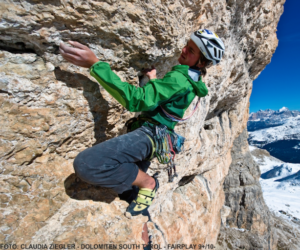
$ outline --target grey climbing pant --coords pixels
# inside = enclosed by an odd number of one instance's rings
[[[132,184],[136,179],[139,169],[146,172],[150,164],[146,159],[150,157],[152,153],[152,143],[147,134],[153,138],[152,132],[146,127],[143,126],[133,131],[106,141],[89,148],[78,154],[73,163],[75,172],[79,178],[88,183],[104,187],[111,188],[119,194],[123,193],[123,192],[132,188]]]

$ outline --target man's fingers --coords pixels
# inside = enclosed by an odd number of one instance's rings
[[[76,55],[68,53],[66,51],[61,48],[59,48],[60,53],[65,59],[65,57],[69,57],[73,55],[74,56]]]
[[[69,62],[74,63],[72,64],[76,64],[80,59],[79,57],[71,54],[62,54],[63,58]]]
[[[72,47],[71,47],[63,43],[60,44],[59,50],[63,58],[69,62],[78,66],[80,66],[88,68],[92,66],[95,63],[99,61],[97,57],[95,55],[88,47],[77,42],[71,41],[69,41],[70,45],[74,46]]]
[[[74,41],[68,41],[71,45],[77,48],[84,49],[85,49],[87,48],[88,47],[78,42]]]
[[[61,50],[62,48],[63,53],[73,54],[74,55],[78,55],[79,49],[77,48],[73,48],[63,43],[61,43],[60,46]]]
[[[142,72],[149,72],[153,69],[145,68],[147,69],[143,69]]]

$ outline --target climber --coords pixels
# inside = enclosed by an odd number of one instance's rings
[[[85,150],[78,155],[74,161],[74,168],[76,173],[82,180],[95,185],[111,188],[121,195],[127,193],[129,196],[133,194],[133,185],[138,187],[137,197],[126,197],[130,204],[126,211],[134,216],[140,214],[147,215],[147,210],[155,196],[159,185],[157,178],[145,174],[151,162],[147,161],[153,157],[155,130],[163,128],[170,133],[183,116],[186,110],[196,96],[201,97],[207,95],[208,91],[202,80],[207,68],[220,62],[225,49],[223,42],[216,34],[206,29],[200,29],[193,33],[183,49],[178,61],[180,65],[175,66],[161,79],[156,79],[156,71],[155,67],[142,71],[149,78],[149,82],[144,86],[139,88],[122,81],[111,69],[108,63],[100,61],[88,47],[73,41],[68,41],[73,47],[61,43],[60,52],[64,59],[78,66],[89,68],[92,76],[122,105],[131,112],[142,112],[139,118],[130,123],[129,133],[103,142]]]

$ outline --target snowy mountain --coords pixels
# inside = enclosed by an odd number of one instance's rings
[[[248,141],[250,145],[265,149],[270,152],[271,155],[277,158],[286,162],[296,163],[300,163],[300,111],[290,111],[288,108],[284,107],[276,111],[270,110],[270,109],[263,111],[261,110],[255,113],[251,113],[248,121],[247,128],[249,132],[249,136]]]
[[[287,163],[283,162],[278,159],[271,156],[266,150],[262,150],[256,147],[250,146],[249,148],[255,162],[259,165],[261,173],[260,183],[262,188],[263,192],[264,199],[269,208],[276,213],[281,213],[288,217],[296,223],[300,224],[300,164]]]
[[[259,110],[258,112],[250,114],[247,126],[247,129],[249,132],[254,131],[261,129],[279,126],[283,124],[284,124],[285,119],[299,116],[300,115],[300,111],[294,110],[296,111],[290,111],[288,108],[284,107],[276,111],[270,109],[264,110]]]

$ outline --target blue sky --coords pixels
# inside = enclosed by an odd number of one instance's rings
[[[277,30],[277,35],[279,42],[279,44],[273,56],[270,64],[263,70],[259,76],[253,83],[253,89],[250,101],[250,112],[255,112],[261,109],[264,110],[269,108],[274,110],[278,110],[284,106],[292,110],[300,110],[300,31],[300,0],[286,0],[284,7],[284,11],[280,19]]]

